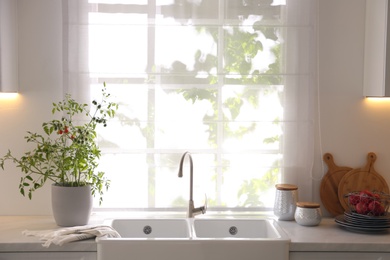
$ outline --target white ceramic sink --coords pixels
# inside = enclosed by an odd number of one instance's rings
[[[244,219],[246,220],[238,219],[194,219],[193,226],[195,233],[194,235],[198,238],[226,238],[261,239],[278,239],[282,237],[273,223],[274,222],[264,219]]]
[[[114,219],[106,223],[114,228],[120,234],[122,238],[189,238],[190,236],[189,222],[185,219]]]
[[[110,225],[120,233],[123,238],[97,238],[97,260],[154,260],[158,259],[167,260],[213,260],[217,259],[230,260],[257,260],[261,259],[274,260],[287,260],[289,253],[289,239],[286,234],[273,219],[212,219],[200,218],[198,219],[115,219],[104,223]]]

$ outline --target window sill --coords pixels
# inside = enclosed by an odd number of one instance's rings
[[[164,218],[186,218],[186,212],[181,210],[180,211],[170,210],[144,210],[122,209],[95,209],[92,214],[92,217],[101,219],[114,218],[124,218],[128,217],[135,218],[157,218],[155,217]],[[199,215],[195,217],[200,218],[259,218],[274,218],[273,211],[268,210],[266,211],[248,211],[242,210],[238,211],[234,210],[209,210],[203,215]]]

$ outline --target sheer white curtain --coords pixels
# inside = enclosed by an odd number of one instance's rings
[[[317,0],[256,0],[142,1],[64,0],[64,91],[87,101],[102,82],[106,82],[123,107],[121,118],[101,134],[103,156],[102,167],[112,179],[112,187],[104,199],[108,208],[159,208],[180,207],[188,192],[187,182],[182,184],[176,175],[177,160],[182,152],[189,150],[195,154],[195,189],[208,194],[210,207],[221,208],[267,209],[273,206],[274,183],[293,183],[298,185],[301,199],[311,200],[315,128],[317,113]],[[119,191],[127,186],[135,189],[134,193]],[[130,196],[137,196],[137,201],[129,201]],[[114,136],[123,136],[120,142]]]
[[[89,72],[88,28],[88,7],[89,5],[87,0],[75,1],[69,1],[63,0],[63,64],[64,74],[63,79],[64,93],[69,93],[76,99],[86,102],[89,100],[89,85],[90,83]]]
[[[317,64],[318,5],[318,1],[302,0],[287,0],[286,17],[286,22],[290,28],[286,35],[286,76],[286,104],[284,114],[286,122],[284,149],[285,160],[283,181],[287,183],[294,183],[298,185],[301,192],[299,194],[302,200],[308,200],[312,199],[313,167],[315,151],[315,140],[318,118],[318,68]]]

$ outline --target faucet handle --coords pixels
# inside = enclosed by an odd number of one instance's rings
[[[201,207],[194,208],[193,203],[193,201],[190,202],[190,206],[189,209],[190,207],[189,215],[190,217],[194,217],[196,215],[201,214],[205,214],[207,210],[207,197],[205,193],[205,205],[203,206],[199,206]]]

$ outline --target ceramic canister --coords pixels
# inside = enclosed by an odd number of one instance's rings
[[[298,200],[298,188],[296,185],[288,184],[277,184],[276,186],[275,184],[276,190],[276,194],[274,208],[274,215],[278,217],[279,220],[294,220],[294,215],[296,208],[296,204]]]
[[[295,213],[295,219],[298,224],[305,226],[314,226],[318,225],[321,221],[322,217],[322,214],[320,208],[320,204],[311,202],[297,202],[297,207]]]

